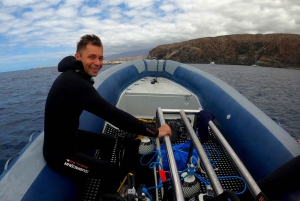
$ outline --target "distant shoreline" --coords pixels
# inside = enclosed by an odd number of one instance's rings
[[[106,60],[104,63],[104,65],[114,65],[121,64],[125,62],[128,62],[133,61],[129,59],[125,60],[121,59],[117,59],[115,60]],[[300,70],[300,67],[281,67],[265,66],[253,66],[252,64],[252,67],[257,67],[261,68],[266,67],[284,69],[291,69]],[[182,62],[180,63],[189,64],[205,64],[214,66],[215,65],[239,65],[241,64],[215,64],[211,65],[213,64],[201,63]],[[57,66],[42,66],[40,67],[30,68],[34,70],[48,68],[57,68]],[[248,66],[246,65],[241,65],[243,66]]]
[[[50,68],[57,68],[57,66],[42,66],[40,67],[30,68],[36,70],[37,69]]]

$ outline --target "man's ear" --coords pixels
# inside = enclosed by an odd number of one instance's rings
[[[81,57],[79,53],[76,53],[75,56],[76,61],[77,60],[81,60]]]

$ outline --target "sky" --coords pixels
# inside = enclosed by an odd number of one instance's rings
[[[294,0],[126,0],[42,0],[0,0],[0,72],[21,70],[44,66],[56,66],[61,59],[69,55],[74,55],[79,38],[86,34],[95,34],[101,38],[104,48],[104,56],[142,49],[150,49],[159,45],[179,42],[197,38],[212,37],[223,35],[248,33],[253,34],[260,33],[264,34],[271,33],[287,33],[300,34],[300,0]]]

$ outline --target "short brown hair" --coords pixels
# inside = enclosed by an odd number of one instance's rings
[[[103,47],[102,43],[99,37],[93,34],[91,35],[87,34],[83,36],[82,36],[80,40],[77,44],[77,48],[76,52],[78,53],[86,48],[87,45],[89,44],[100,47]]]

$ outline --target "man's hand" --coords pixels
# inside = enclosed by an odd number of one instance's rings
[[[171,136],[172,134],[171,129],[168,124],[166,124],[162,125],[162,126],[158,128],[159,132],[158,136],[159,138],[164,136],[167,135]]]

